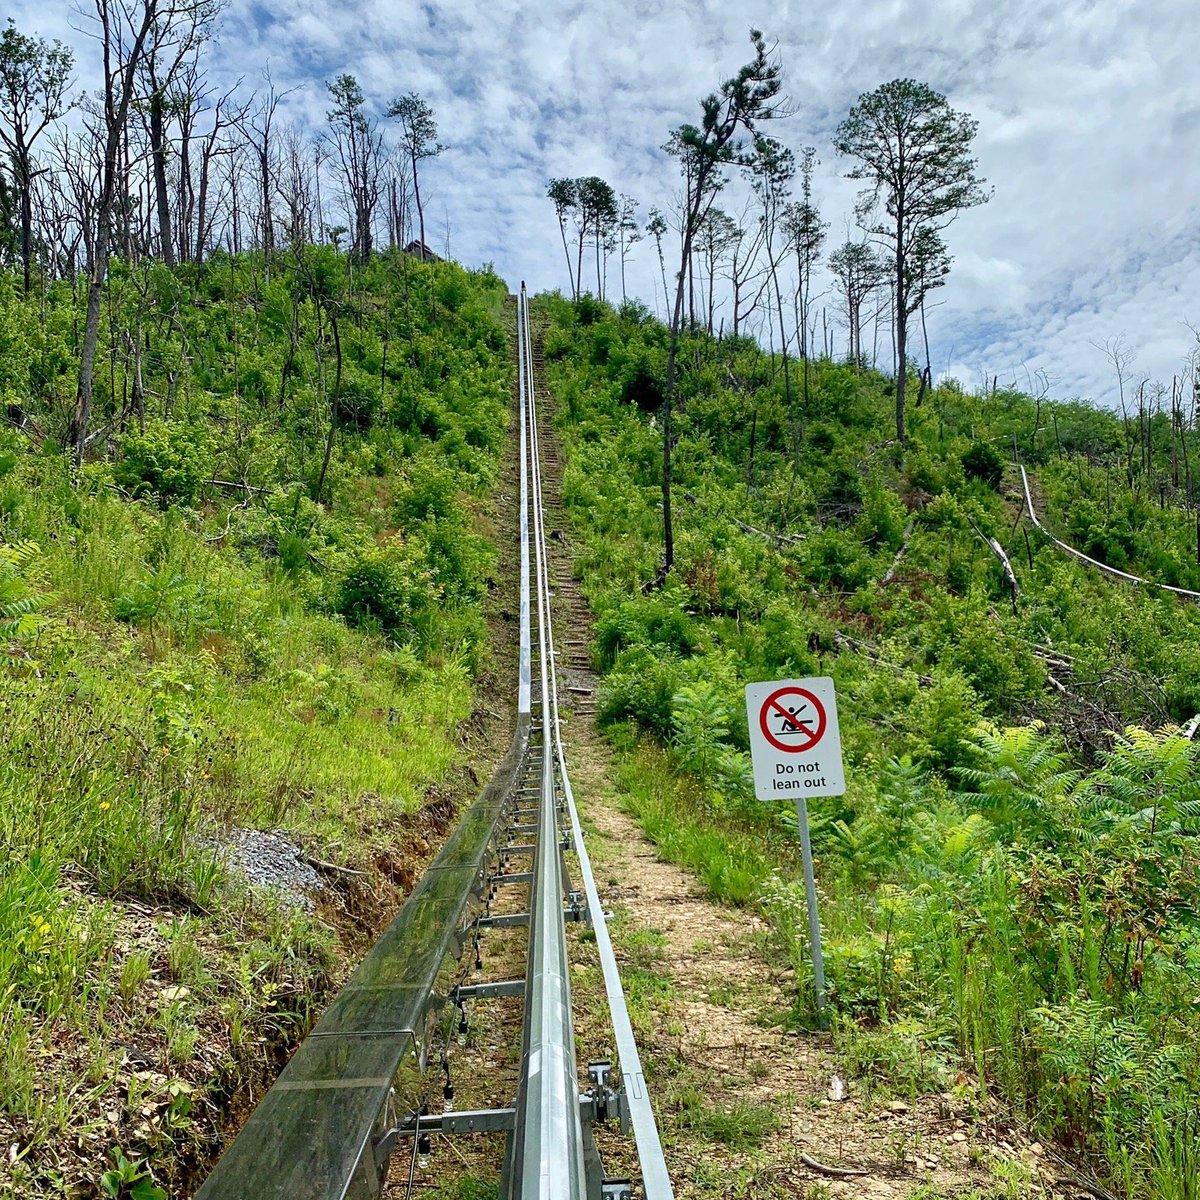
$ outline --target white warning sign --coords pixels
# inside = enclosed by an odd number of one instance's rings
[[[833,680],[828,677],[811,678],[746,684],[745,692],[756,797],[765,800],[803,796],[842,795],[846,790]]]

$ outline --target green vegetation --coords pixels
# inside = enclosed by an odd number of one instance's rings
[[[1195,983],[1200,965],[1198,749],[1178,727],[1200,710],[1200,610],[1166,592],[1126,586],[1064,555],[1020,518],[1025,503],[1012,452],[1028,467],[1037,514],[1057,534],[1098,559],[1162,583],[1200,589],[1190,473],[1200,442],[1181,412],[1146,414],[1137,428],[1081,403],[1051,404],[1006,391],[973,397],[951,384],[932,388],[907,412],[907,446],[894,443],[893,382],[871,371],[818,358],[809,362],[810,401],[787,404],[782,366],[744,338],[683,337],[673,460],[677,498],[674,567],[656,587],[661,550],[661,435],[655,420],[671,335],[641,309],[548,297],[539,310],[547,363],[568,455],[563,491],[583,587],[597,615],[595,657],[606,674],[600,714],[622,756],[625,800],[665,855],[690,867],[721,900],[761,906],[798,975],[794,1021],[813,1019],[794,811],[752,800],[742,689],[744,681],[828,673],[836,679],[850,786],[846,796],[811,804],[837,1036],[848,1065],[872,1086],[909,1093],[948,1087],[963,1062],[1029,1126],[1059,1139],[1122,1197],[1189,1196],[1197,1175],[1200,1018]],[[1006,576],[986,538],[1007,548],[1021,587],[1014,613]]]
[[[13,422],[0,439],[0,868],[1,1194],[67,1192],[84,1182],[124,1198],[175,1190],[215,1147],[214,1118],[229,1095],[257,1076],[306,1028],[335,968],[330,920],[250,889],[225,852],[231,829],[281,829],[315,860],[385,869],[403,849],[403,822],[455,760],[457,725],[471,713],[473,680],[489,660],[482,604],[496,561],[482,502],[495,478],[507,421],[509,367],[499,278],[391,253],[357,266],[327,246],[268,256],[214,254],[202,267],[110,266],[90,456],[77,471],[66,453],[83,294],[65,280],[26,300],[13,273],[0,276],[0,398]],[[354,894],[345,876],[330,874],[367,931],[397,895]]]

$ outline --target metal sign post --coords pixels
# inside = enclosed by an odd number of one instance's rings
[[[820,925],[806,800],[808,796],[842,795],[846,790],[833,680],[828,677],[811,678],[746,684],[745,692],[756,798],[774,801],[789,793],[795,793],[801,842],[814,985],[819,1024],[825,1028],[827,1003]]]

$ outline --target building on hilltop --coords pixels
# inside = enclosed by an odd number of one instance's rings
[[[410,254],[420,257],[425,261],[434,262],[439,262],[443,260],[425,244],[419,240],[414,240],[405,245],[405,251]]]

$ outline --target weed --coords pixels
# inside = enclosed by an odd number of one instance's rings
[[[149,957],[142,952],[132,951],[125,956],[120,969],[118,981],[118,992],[124,1004],[129,1005],[138,991],[151,977],[152,969]]]

